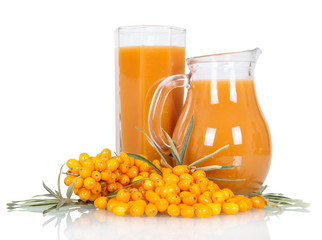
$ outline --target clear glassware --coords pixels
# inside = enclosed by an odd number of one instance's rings
[[[158,157],[158,155],[154,148],[150,145],[144,135],[134,127],[139,127],[148,133],[148,116],[149,108],[155,89],[164,78],[170,75],[177,74],[183,74],[185,71],[185,29],[167,26],[144,26],[137,26],[121,27],[115,30],[115,38],[116,58],[115,62],[116,70],[116,150],[118,155],[121,152],[128,152],[142,154],[152,160]],[[162,127],[172,133],[177,120],[183,105],[183,89],[179,89],[171,93],[165,104],[162,115]]]
[[[198,163],[197,168],[212,165],[241,165],[236,168],[211,171],[206,175],[218,178],[245,179],[245,181],[232,182],[228,181],[215,181],[219,186],[230,188],[238,194],[242,194],[257,190],[263,183],[269,170],[271,158],[271,144],[269,131],[266,122],[258,104],[254,84],[254,70],[256,62],[261,50],[257,48],[253,50],[231,53],[211,55],[190,58],[186,60],[190,70],[189,75],[180,74],[168,77],[159,85],[155,93],[150,107],[149,120],[149,132],[154,141],[165,151],[169,148],[168,144],[159,124],[160,113],[169,92],[177,88],[188,88],[188,93],[184,106],[173,133],[172,137],[180,153],[191,117],[194,115],[194,126],[183,164],[189,164],[203,157],[228,144],[227,148],[205,161]]]

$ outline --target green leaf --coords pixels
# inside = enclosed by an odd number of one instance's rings
[[[207,177],[209,180],[213,180],[224,181],[244,181],[247,179],[233,179],[225,178],[221,178]]]
[[[189,141],[192,131],[194,123],[194,114],[193,114],[190,121],[186,136],[185,137],[185,138],[182,150],[181,149],[180,159],[180,163],[182,166],[186,152],[188,145]]]
[[[46,185],[43,180],[42,184],[43,182],[43,186],[49,193],[50,194],[54,197],[57,198],[59,197],[48,187]]]
[[[110,193],[104,196],[109,197],[113,197],[117,195],[118,191],[122,190],[120,189],[125,189],[134,185],[142,181],[148,180],[150,178],[145,178],[137,180],[130,184],[125,186],[118,190],[114,192]]]
[[[169,144],[170,144],[170,150],[172,155],[176,161],[178,166],[179,164],[180,166],[180,158],[175,145],[173,141],[167,132],[163,129],[162,129],[164,133],[165,134]]]
[[[64,163],[61,167],[59,172],[58,179],[58,184],[57,182],[58,188],[58,194],[59,198],[62,198],[61,189],[60,180],[63,166],[66,164]]]
[[[161,157],[168,165],[169,166],[171,166],[164,155],[161,150],[155,142],[149,137],[147,133],[143,132],[145,131],[141,129],[138,127],[134,127],[143,133],[146,137],[151,145],[155,146],[154,147],[157,151]]]
[[[47,209],[42,212],[43,214],[47,214],[48,213],[56,208],[56,205],[53,206]]]
[[[225,166],[215,165],[210,165],[212,166],[201,167],[194,169],[197,170],[202,170],[206,172],[208,171],[221,170],[226,169],[230,169],[242,166],[243,165],[229,165]]]
[[[33,198],[40,197],[53,197],[52,194],[43,194],[41,195],[37,195],[33,196]]]
[[[59,202],[56,207],[56,210],[60,210],[58,209],[63,206],[66,202],[66,200],[63,200],[59,201]]]
[[[80,178],[82,176],[78,176],[78,177],[74,179],[74,180],[69,186],[66,193],[67,200],[71,200],[70,199],[74,190],[74,187],[76,180]]]
[[[161,171],[151,162],[145,158],[137,154],[129,153],[127,153],[128,156],[133,158],[139,160],[143,161],[147,163],[155,169],[161,176],[163,175]]]
[[[229,147],[229,144],[228,144],[224,146],[212,153],[194,162],[189,165],[189,167],[191,167],[211,157],[223,150]]]

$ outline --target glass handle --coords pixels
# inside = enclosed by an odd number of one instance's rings
[[[189,88],[190,84],[189,75],[181,74],[177,74],[179,75],[174,75],[167,78],[162,81],[157,88],[152,99],[149,111],[148,122],[148,126],[150,135],[155,144],[162,150],[166,152],[170,147],[166,138],[162,130],[161,123],[161,118],[163,109],[168,95],[173,89],[181,87]]]

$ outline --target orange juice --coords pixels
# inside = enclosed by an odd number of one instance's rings
[[[149,134],[148,127],[148,116],[150,104],[155,90],[161,81],[166,77],[170,75],[184,73],[185,67],[185,48],[173,46],[134,46],[132,47],[120,47],[118,50],[119,79],[121,114],[121,133],[122,151],[140,154],[144,154],[150,160],[159,159],[159,155],[155,150],[148,142],[143,134],[134,127],[139,127]],[[165,104],[161,117],[162,127],[170,134],[172,134],[175,124],[180,114],[183,102],[183,89],[175,89],[169,96]]]
[[[236,168],[230,169],[218,170],[207,172],[207,176],[219,178],[246,179],[246,181],[235,182],[223,181],[216,181],[220,186],[231,188],[235,193],[242,194],[256,190],[263,184],[269,169],[271,157],[271,143],[268,128],[258,105],[255,92],[253,80],[192,80],[190,88],[188,92],[187,99],[176,127],[173,136],[176,145],[181,149],[184,139],[184,135],[192,114],[194,114],[194,126],[185,157],[184,163],[189,164],[211,153],[227,144],[231,145],[230,146],[212,157],[198,164],[197,167],[202,167],[210,165],[243,165]]]

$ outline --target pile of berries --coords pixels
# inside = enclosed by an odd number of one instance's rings
[[[156,216],[158,212],[175,217],[180,215],[184,217],[195,217],[206,218],[211,216],[218,215],[222,212],[226,214],[234,214],[247,211],[253,208],[263,208],[266,204],[264,198],[257,196],[250,198],[235,195],[230,189],[226,188],[220,189],[216,183],[208,179],[205,172],[201,170],[192,172],[188,165],[180,165],[173,167],[173,169],[162,167],[159,160],[153,160],[152,163],[161,171],[158,171],[146,162],[129,157],[126,153],[122,153],[118,156],[111,157],[111,151],[105,148],[101,153],[92,158],[86,153],[80,154],[79,160],[71,159],[67,161],[68,171],[64,182],[68,187],[77,178],[74,184],[74,192],[81,200],[94,202],[95,207],[102,209],[106,209],[118,216],[123,216],[127,214],[134,216],[141,216],[145,213],[148,216]],[[135,184],[127,187],[125,187],[135,182]],[[114,197],[107,197],[108,194]]]

